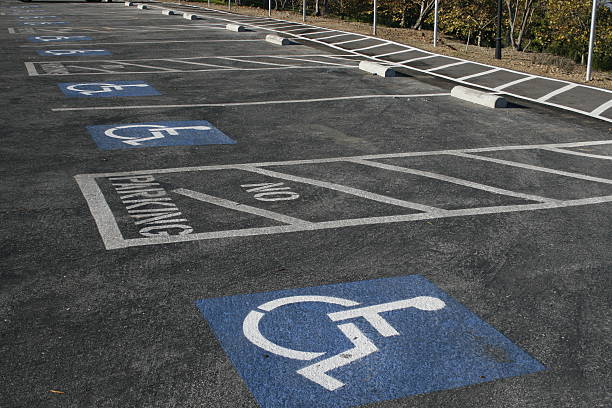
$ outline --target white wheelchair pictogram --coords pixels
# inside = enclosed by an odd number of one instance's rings
[[[291,359],[308,361],[316,359],[326,354],[326,352],[301,351],[280,346],[265,338],[259,329],[259,324],[265,313],[286,305],[305,302],[320,302],[352,308],[351,309],[326,314],[331,321],[338,322],[358,318],[362,318],[367,322],[383,337],[397,336],[401,334],[385,319],[380,314],[384,312],[412,308],[424,311],[434,311],[442,309],[446,306],[445,302],[438,298],[426,296],[422,296],[370,306],[353,308],[359,306],[358,302],[341,298],[325,296],[291,296],[274,300],[260,305],[257,309],[249,312],[243,322],[243,334],[251,343],[264,350],[279,356]],[[375,344],[353,323],[344,323],[337,326],[355,347],[319,361],[298,370],[297,373],[330,391],[334,391],[344,386],[344,383],[327,374],[327,372],[346,365],[379,351]]]
[[[56,56],[71,55],[75,55],[89,53],[96,53],[105,52],[105,50],[93,50],[95,49],[89,50],[65,50],[58,49],[54,50],[48,50],[44,53]],[[122,85],[124,87],[128,85]]]
[[[136,125],[128,125],[116,127],[108,129],[104,132],[105,135],[112,138],[119,139],[126,144],[136,146],[144,142],[152,140],[164,138],[167,136],[178,136],[180,130],[198,130],[202,131],[211,130],[211,127],[202,125],[198,126],[170,127],[162,125],[146,124],[138,124]],[[135,128],[146,128],[149,132],[151,136],[140,137],[128,136],[119,134],[119,131],[127,129],[133,129]]]
[[[82,83],[68,86],[65,88],[71,91],[77,92],[83,95],[91,95],[99,93],[106,93],[123,90],[129,87],[149,87],[149,84],[124,84],[102,83]],[[95,89],[83,88],[84,87],[92,87],[95,86],[99,87],[99,89]]]

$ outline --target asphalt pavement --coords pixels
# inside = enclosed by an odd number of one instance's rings
[[[376,49],[377,43],[331,48],[303,36],[323,38],[326,30],[296,25],[290,46],[266,42],[266,36],[284,26],[279,21],[161,3],[24,2],[1,0],[0,9],[3,143],[2,148],[0,308],[0,407],[565,407],[608,407],[612,404],[610,362],[610,272],[612,268],[612,138],[606,101],[578,94],[566,84],[549,90],[576,110],[508,92],[510,108],[492,109],[449,96],[455,82],[427,70],[399,67],[397,77],[383,78],[359,70],[358,48]],[[534,79],[506,78],[509,89]],[[228,21],[244,24],[248,31],[226,30]],[[196,20],[182,18],[187,11],[200,15]]]

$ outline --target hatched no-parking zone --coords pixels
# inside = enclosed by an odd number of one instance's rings
[[[440,218],[539,210],[612,202],[612,179],[589,173],[588,162],[594,160],[610,162],[611,156],[581,152],[580,148],[612,144],[611,140],[556,144],[512,146],[421,152],[413,152],[321,159],[163,169],[127,172],[77,175],[76,179],[87,201],[107,249],[197,240],[306,231],[364,225],[425,220]],[[509,160],[507,154],[527,150],[555,157],[539,158],[556,164],[549,168],[523,161]],[[585,173],[568,171],[558,167],[559,157],[569,157],[585,161]],[[489,174],[498,174],[501,168],[512,172],[507,176],[491,179]],[[525,184],[523,180],[535,180],[536,184]],[[359,184],[352,176],[361,175]],[[464,169],[472,169],[466,178]],[[441,201],[440,196],[452,198]]]

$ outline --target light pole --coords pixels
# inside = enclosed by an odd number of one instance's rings
[[[377,0],[373,0],[373,29],[372,31],[374,36],[376,36],[377,22]]]
[[[434,5],[434,25],[433,42],[433,46],[436,47],[437,46],[438,34],[438,5],[439,1],[435,0]]]
[[[596,19],[598,4],[598,0],[593,0],[591,19],[590,33],[589,40],[589,46],[587,64],[586,81],[592,80],[592,60],[594,44],[595,40],[596,24]]]
[[[502,0],[498,0],[497,23],[497,34],[495,44],[496,47],[495,52],[495,59],[501,59],[502,57],[502,15],[503,10],[502,5]]]
[[[306,20],[306,0],[303,0],[303,13],[302,18],[304,23]]]

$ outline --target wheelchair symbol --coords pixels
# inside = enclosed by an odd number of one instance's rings
[[[164,138],[167,136],[178,136],[180,130],[200,130],[202,131],[211,130],[212,128],[208,126],[196,126],[170,127],[161,125],[147,124],[138,124],[134,125],[128,125],[116,127],[109,129],[104,132],[105,135],[112,138],[119,139],[124,143],[129,145],[136,146],[141,145],[142,142]],[[118,134],[118,131],[125,129],[133,129],[136,128],[146,128],[149,133],[150,131],[150,136],[141,137],[129,136]]]
[[[102,83],[83,83],[81,84],[77,84],[71,85],[66,87],[66,89],[72,91],[77,92],[83,95],[88,95],[88,96],[99,93],[107,93],[117,91],[121,91],[129,87],[149,87],[149,85],[144,83],[138,84],[124,84]],[[95,89],[83,88],[86,87],[99,87],[99,89]]]
[[[301,351],[280,346],[265,338],[259,329],[259,324],[265,313],[286,305],[305,302],[319,302],[348,307],[359,306],[358,302],[346,299],[326,296],[291,296],[274,300],[260,305],[257,310],[253,310],[249,312],[243,322],[243,334],[251,343],[260,348],[276,355],[291,359],[308,361],[313,360],[326,354],[326,352]],[[344,323],[337,325],[341,332],[350,340],[355,347],[297,370],[297,373],[330,391],[334,391],[346,385],[326,373],[332,370],[349,364],[380,350],[354,323]],[[414,308],[424,311],[434,311],[442,309],[446,306],[445,302],[438,298],[426,296],[412,298],[370,306],[354,308],[327,314],[328,318],[335,322],[358,318],[362,318],[372,326],[383,337],[397,336],[401,334],[385,319],[380,314],[384,312],[410,308]]]

